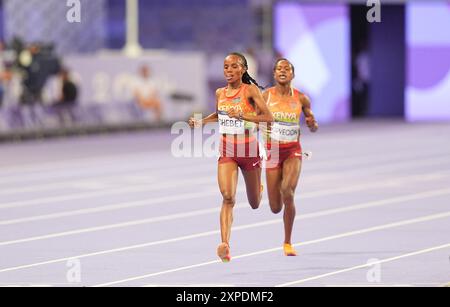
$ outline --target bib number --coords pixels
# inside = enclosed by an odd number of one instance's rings
[[[245,134],[245,128],[244,121],[242,120],[237,119],[233,118],[230,118],[226,112],[219,112],[218,117],[219,126],[219,130],[220,134],[229,134],[236,135]]]
[[[298,139],[300,131],[300,127],[298,124],[294,124],[281,122],[274,122],[272,125],[271,134],[271,138],[278,141],[285,142],[296,142]]]

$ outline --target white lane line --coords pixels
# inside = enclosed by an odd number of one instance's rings
[[[126,175],[121,176],[115,175],[98,176],[94,179],[79,179],[69,178],[69,181],[60,181],[42,184],[34,184],[31,186],[24,186],[9,188],[1,188],[0,195],[10,195],[27,193],[47,191],[49,190],[53,192],[59,189],[108,189],[106,188],[113,189],[124,185],[149,184],[153,184],[158,180],[154,173],[140,176]]]
[[[53,284],[4,284],[6,285],[0,284],[0,287],[9,288],[24,288],[22,287],[29,288],[43,288],[56,287],[56,285],[55,284],[51,285]],[[66,286],[67,286],[67,284],[63,284]]]
[[[79,255],[30,264],[7,268],[0,269],[0,273],[14,271],[67,261],[73,259],[79,259],[103,255],[143,248],[160,245],[184,241],[194,239],[206,237],[220,234],[219,230],[210,231],[163,240],[155,241],[134,245],[118,248]],[[233,228],[233,232],[262,227],[282,223],[281,219],[268,220],[268,221],[244,225],[238,226]],[[375,227],[372,228],[361,230],[360,231],[347,233],[343,235],[328,237],[322,239],[306,242],[295,245],[298,246],[312,244],[333,239],[363,233],[379,230]],[[399,223],[388,224],[387,228],[395,227],[422,222],[424,218],[409,220],[399,224]],[[317,213],[312,213],[307,216],[302,216],[298,218],[303,220],[320,216],[324,216],[326,212],[315,212]],[[445,216],[439,215],[433,215],[428,217],[433,217],[436,219],[450,216],[447,212]],[[281,250],[281,248],[275,248],[261,252],[264,253]],[[238,259],[246,256],[238,256],[233,259]],[[219,261],[207,262],[209,263],[215,263]],[[334,214],[334,212],[330,212],[327,214]],[[255,255],[253,252],[250,256]]]
[[[301,243],[294,244],[295,247],[317,244],[338,239],[385,230],[399,227],[409,225],[426,222],[450,217],[450,211],[448,211],[443,213],[431,215],[413,219],[405,220],[393,223],[385,224],[353,231],[309,241]],[[215,261],[210,261],[172,269],[164,271],[147,274],[111,282],[94,285],[94,287],[98,287],[111,286],[125,283],[127,282],[140,280],[151,277],[163,275],[175,272],[190,270],[190,269],[207,266],[211,264],[220,263],[220,259]],[[278,247],[232,257],[234,262],[239,259],[247,258],[255,256],[274,252],[283,250],[282,248]]]
[[[103,154],[96,157],[78,158],[61,161],[43,162],[37,162],[33,164],[27,165],[14,166],[2,167],[2,170],[0,171],[0,175],[7,175],[11,173],[24,172],[38,172],[49,171],[48,167],[52,167],[58,170],[61,169],[83,167],[93,164],[98,165],[102,165],[106,166],[127,160],[131,161],[142,158],[143,159],[149,159],[157,154],[161,156],[166,156],[166,151],[154,151],[150,150],[147,152],[140,152],[129,154],[123,154],[112,156],[106,156]]]
[[[174,201],[182,199],[183,195],[187,195],[190,199],[195,198],[201,198],[205,196],[220,195],[216,188],[212,188],[202,193],[194,193],[195,197],[190,194],[180,194],[176,196],[173,196],[158,198],[151,200],[142,200],[129,202],[122,202],[110,205],[102,206],[94,208],[59,212],[50,214],[40,215],[8,220],[0,220],[0,226],[4,226],[22,223],[46,220],[55,219],[65,217],[104,212],[125,209],[140,207],[157,203],[163,203],[172,200]],[[398,187],[400,185],[410,183],[416,181],[427,180],[430,178],[424,175],[425,176],[409,176],[380,181],[370,182],[357,185],[346,185],[342,187],[305,193],[299,196],[305,199],[336,194],[343,194],[382,188]],[[162,187],[153,185],[151,188],[146,188],[145,191]],[[197,184],[201,178],[198,178],[189,182]],[[168,184],[163,184],[163,186],[168,186],[172,187],[173,181]],[[211,180],[205,177],[205,182]]]
[[[201,177],[199,178],[191,178],[180,180],[172,180],[157,184],[149,184],[139,185],[132,187],[109,189],[99,191],[79,193],[41,198],[37,198],[29,200],[8,202],[0,205],[0,209],[19,208],[44,204],[57,203],[70,200],[76,200],[93,197],[104,196],[110,196],[136,192],[141,192],[158,191],[162,189],[170,189],[178,186],[199,185],[211,183],[211,177]]]
[[[31,172],[43,172],[56,171],[77,168],[88,167],[91,165],[110,167],[108,166],[125,161],[135,161],[141,159],[145,161],[152,160],[158,158],[167,157],[169,152],[166,150],[156,151],[149,150],[146,152],[140,152],[129,154],[123,154],[112,156],[101,156],[71,159],[62,161],[42,162],[36,162],[35,164],[15,166],[7,166],[1,168],[0,173],[1,177],[11,174],[20,173],[16,175],[25,175],[22,173]],[[347,155],[343,155],[342,158],[347,158]],[[360,156],[363,154],[358,154],[356,156]],[[406,152],[410,154],[410,151]],[[155,155],[159,155],[156,158]],[[174,160],[178,160],[175,157]]]
[[[97,165],[89,166],[82,168],[75,168],[69,164],[66,169],[55,173],[49,172],[28,174],[24,175],[22,174],[14,176],[0,178],[0,184],[6,184],[9,186],[12,184],[28,185],[32,183],[36,185],[43,182],[47,182],[48,184],[56,180],[69,182],[78,178],[79,180],[88,179],[94,179],[103,176],[103,174],[107,174],[118,177],[130,174],[142,173],[146,174],[156,172],[163,173],[169,168],[175,168],[178,170],[188,170],[193,168],[191,167],[201,168],[208,165],[205,160],[194,163],[191,159],[174,163],[173,160],[168,159],[164,160],[160,160],[160,162],[164,161],[164,163],[149,166],[146,161],[136,165],[131,165],[126,161],[120,161],[115,165],[103,168],[98,167]]]
[[[48,239],[63,237],[74,235],[82,234],[115,229],[128,227],[161,222],[166,221],[170,221],[205,215],[207,214],[220,212],[220,208],[212,208],[214,209],[209,209],[193,211],[185,213],[175,214],[145,219],[137,220],[121,223],[112,224],[96,227],[87,228],[64,232],[56,233],[40,236],[33,237],[10,241],[6,241],[0,242],[0,247],[14,244],[30,242]],[[245,207],[249,207],[249,204],[242,204],[235,207],[238,209]],[[186,199],[184,196],[182,199]]]
[[[90,164],[104,164],[107,166],[116,162],[120,162],[125,160],[129,160],[133,161],[142,158],[144,159],[150,156],[155,157],[156,154],[158,157],[167,156],[167,150],[159,150],[155,151],[151,150],[145,151],[138,151],[134,153],[111,155],[98,155],[94,157],[78,158],[74,158],[61,161],[44,162],[38,161],[34,164],[15,166],[3,166],[0,172],[3,175],[20,171],[32,171],[39,172],[48,171],[50,167],[56,167],[64,169],[78,167],[89,167]],[[339,136],[339,142],[344,148],[346,144],[350,143],[354,144],[359,141],[368,143],[370,136],[364,135],[364,137],[355,136],[347,137],[347,131],[343,131],[339,133],[325,134],[321,135],[321,144],[325,143],[329,140],[332,141],[336,141],[336,137]],[[366,154],[366,152],[358,152],[355,152],[355,156],[361,156]],[[319,143],[313,140],[307,143],[314,145],[319,145]],[[325,151],[330,152],[329,148],[321,146]],[[86,144],[77,145],[77,143],[72,143],[76,146],[86,146]],[[441,152],[446,149],[440,146]],[[68,147],[66,143],[63,147],[64,148]],[[402,149],[408,147],[403,145]],[[406,129],[410,130],[411,126]],[[402,134],[394,134],[398,136]],[[380,155],[384,154],[381,151]],[[30,146],[29,149],[34,148]],[[396,153],[398,150],[394,150]]]
[[[192,287],[198,288],[211,287],[225,288],[230,287],[236,287],[235,285],[231,284],[148,284],[141,287],[175,287],[179,288],[179,287],[183,288]]]
[[[161,197],[148,200],[143,200],[119,203],[114,205],[102,206],[88,209],[84,209],[41,215],[9,220],[0,221],[0,226],[5,226],[23,223],[54,219],[73,216],[97,213],[112,211],[130,208],[134,208],[159,204],[165,204],[169,202],[174,202],[182,200],[187,200],[206,197],[219,194],[218,193],[217,189],[211,189],[200,192],[188,193],[176,195]]]
[[[74,171],[72,166],[71,166],[61,174],[63,178],[60,176],[49,176],[47,172],[44,177],[42,173],[35,174],[34,179],[40,183],[50,179],[58,179],[58,183],[65,179],[67,184],[71,183],[75,180],[83,181],[87,178],[91,180],[100,180],[100,178],[119,178],[128,174],[134,174],[154,172],[155,168],[145,166],[145,162],[143,165],[131,168],[127,171],[113,172],[107,176],[92,175],[92,166],[85,171],[83,170],[80,172],[88,172],[79,179],[75,179],[74,175],[80,173],[79,168]],[[334,166],[339,165],[345,162],[350,162],[353,167],[357,165],[365,165],[380,164],[405,162],[404,158],[400,161],[396,160],[392,160],[392,156],[389,156],[389,159],[380,159],[380,154],[363,157],[359,156],[353,157],[346,157],[343,159],[326,159],[319,164],[321,165],[313,165],[312,169],[317,170],[328,170]],[[26,192],[39,191],[51,189],[54,182],[50,182],[45,184],[34,184],[30,186],[18,188],[2,188],[0,194],[9,194],[21,192],[21,191]],[[180,165],[175,165],[178,171],[191,170],[193,165],[191,159],[190,160]],[[16,181],[22,185],[27,185],[33,177],[20,175]],[[196,169],[207,170],[204,166],[209,166],[208,164],[202,163],[194,164]],[[15,181],[10,178],[0,178],[0,183],[4,182],[10,184]],[[408,156],[408,160],[417,161],[418,157],[414,157]],[[158,168],[160,174],[164,174],[164,169]],[[104,173],[105,169],[102,171],[94,168],[94,171],[99,171],[99,173]],[[397,153],[400,158],[402,156]],[[421,155],[419,159],[423,159]],[[173,167],[173,163],[171,163],[171,167]],[[109,172],[110,168],[106,170]]]
[[[140,172],[136,172],[119,176],[116,174],[112,175],[94,176],[88,179],[74,179],[73,177],[69,177],[70,181],[61,181],[42,184],[34,184],[31,186],[25,186],[9,188],[4,188],[0,189],[0,195],[10,195],[48,191],[55,191],[59,189],[72,189],[95,190],[114,190],[123,186],[148,184],[154,184],[158,178],[167,174],[167,171],[158,173],[152,172],[139,175]],[[308,176],[308,182],[322,182],[326,179],[334,180],[339,176],[337,175],[326,178],[323,176],[314,175],[312,176]],[[211,171],[211,165],[206,167],[195,167],[195,174],[202,174],[207,171]],[[435,173],[436,176],[440,176],[442,178],[446,177],[450,173]],[[316,169],[314,166],[308,170],[313,173]],[[188,169],[191,176],[192,174],[192,165]],[[182,169],[177,168],[177,175],[179,175]],[[165,179],[170,180],[170,178]]]
[[[138,151],[134,153],[128,153],[112,155],[98,154],[94,157],[76,158],[71,158],[59,161],[38,161],[26,165],[2,166],[0,172],[0,176],[22,172],[20,175],[27,172],[43,172],[63,170],[74,168],[79,168],[88,167],[92,165],[108,166],[125,161],[140,161],[140,159],[147,161],[166,157],[170,152],[170,145],[167,149],[157,150],[150,149],[146,151]],[[326,135],[323,135],[321,140],[326,141]],[[28,149],[33,150],[32,145]],[[346,157],[348,155],[342,155],[342,157]],[[74,144],[75,147],[78,144]],[[363,153],[358,155],[362,155]]]
[[[2,188],[0,191],[0,195],[6,195],[10,194],[45,190],[50,189],[56,189],[59,185],[52,182],[42,184],[34,184],[31,186],[25,185],[25,187],[15,188],[17,187],[9,188]],[[155,174],[153,169],[142,166],[135,169],[129,169],[130,173],[134,174],[144,172],[147,174],[151,172],[154,177],[158,177],[158,174],[165,174],[164,170]],[[74,182],[82,181],[86,180],[86,176],[81,179],[74,179],[73,168],[70,168],[63,173],[67,180],[64,184],[70,185]],[[88,176],[89,180],[97,179],[96,181],[113,178],[114,179],[120,178],[126,175],[129,172],[123,172],[119,173],[113,173],[107,176]],[[183,170],[192,171],[192,160],[187,165],[183,164],[180,166],[176,165],[177,173]],[[211,166],[206,163],[194,165],[196,169],[204,170],[208,170]],[[24,181],[28,182],[30,178],[28,175],[25,179],[22,175],[17,177],[17,182],[24,186]],[[34,178],[40,181],[49,179],[46,173],[45,177],[40,173]],[[0,178],[0,183],[3,181],[10,184],[14,181],[10,178]],[[82,172],[88,172],[88,174],[92,174],[92,168],[88,168],[87,170],[82,170]],[[354,159],[347,157],[345,161],[349,161],[355,163]],[[58,181],[61,186],[61,179],[57,176]],[[79,173],[80,169],[76,169],[75,173]],[[324,161],[325,164],[330,163],[329,161]],[[174,167],[172,163],[170,167]]]
[[[207,182],[211,182],[211,178],[207,177],[194,178],[194,179],[183,180],[179,181],[171,181],[157,185],[141,185],[133,187],[117,188],[91,192],[75,193],[66,195],[38,198],[22,201],[16,201],[5,203],[0,205],[0,209],[5,209],[30,206],[53,203],[58,203],[64,201],[76,200],[93,197],[109,195],[107,196],[135,192],[156,190],[164,188],[170,188],[178,185],[179,184],[202,184]],[[399,167],[402,168],[405,166],[410,167],[414,166],[415,167],[431,164],[432,165],[442,165],[443,161],[440,159],[434,159],[432,160],[421,160],[420,162],[416,161],[404,163],[398,163],[391,165],[384,164],[384,165],[372,167],[367,167],[364,169],[372,174],[384,170],[391,172]],[[345,172],[347,174],[353,172],[360,172],[360,169],[354,168]],[[449,160],[445,157],[445,161]]]
[[[172,243],[193,239],[205,237],[212,235],[216,235],[221,232],[217,230],[206,232],[202,233],[175,238],[165,240],[155,241],[147,243],[135,245],[119,248],[102,251],[79,255],[78,256],[66,257],[47,261],[30,264],[7,268],[0,269],[0,273],[15,271],[30,268],[46,265],[63,262],[73,259],[80,259],[97,256],[120,252],[136,249],[154,246],[157,245]]]
[[[369,267],[376,265],[390,262],[414,256],[432,252],[444,249],[450,248],[450,243],[445,244],[425,249],[420,250],[394,257],[388,258],[375,262],[367,264],[360,265],[332,272],[311,277],[290,282],[277,285],[275,287],[284,287],[296,285],[328,277],[333,276],[344,273]]]
[[[324,287],[328,287],[333,288],[343,287],[347,288],[350,287],[354,288],[359,287],[365,288],[366,287],[390,287],[388,288],[395,287],[415,287],[415,285],[405,284],[373,284],[367,283],[369,284],[349,284],[335,285],[329,284],[331,285],[324,285]]]
[[[0,242],[0,247],[5,246],[36,241],[62,237],[108,230],[148,224],[164,221],[170,221],[205,215],[220,212],[220,207],[215,208],[188,212],[138,220],[134,220],[127,222],[119,223],[81,229],[32,237],[15,240]],[[296,216],[296,220],[303,220],[331,215],[384,206],[395,204],[404,203],[408,201],[412,201],[450,194],[450,188],[448,189],[443,189],[409,195],[401,196],[363,203],[336,209],[323,210],[307,214],[300,214]],[[246,202],[244,203],[240,203],[235,206],[236,210],[250,207]],[[268,201],[263,201],[260,205],[267,205]],[[277,219],[276,222],[281,224],[281,220]],[[300,199],[301,197],[297,195],[296,200]]]
[[[428,127],[401,123],[400,125],[396,124],[382,122],[382,124],[367,126],[367,122],[361,125],[351,123],[347,125],[336,127],[323,127],[320,137],[320,142],[326,144],[337,140],[343,143],[355,143],[356,141],[369,142],[372,140],[379,140],[380,134],[388,136],[387,141],[402,139],[407,141],[411,134],[415,135],[420,134],[424,136],[428,135],[437,128],[447,128],[444,126],[436,126]],[[110,153],[105,157],[101,156],[77,158],[75,157],[64,161],[38,162],[46,167],[66,162],[74,164],[80,162],[85,163],[86,161],[101,162],[106,159],[111,160],[127,158],[139,158],[139,156],[146,156],[150,152],[156,152],[151,150],[138,149],[133,153],[120,153],[112,155]],[[69,140],[61,144],[51,144],[52,148],[59,149],[65,149],[71,146],[90,146],[95,142],[73,142]],[[170,134],[170,131],[167,131],[167,135],[161,134],[155,138],[168,139],[176,136]],[[101,138],[100,142],[107,144],[107,146],[115,146],[117,142],[112,142],[108,140],[104,141]],[[29,165],[19,166],[8,166],[8,169],[30,168]],[[138,137],[137,140],[152,140],[153,136],[149,133],[148,137]],[[34,144],[26,145],[26,147],[22,146],[17,147],[20,149],[34,149]],[[308,143],[320,143],[313,139],[308,139]],[[157,150],[156,153],[159,154],[165,150]],[[42,147],[44,144],[38,144],[38,147]],[[9,150],[16,150],[15,146]],[[168,148],[170,148],[170,142],[168,142]],[[414,142],[408,142],[413,146]],[[127,135],[124,140],[128,139]],[[133,135],[130,139],[134,139]]]

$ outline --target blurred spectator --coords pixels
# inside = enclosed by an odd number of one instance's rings
[[[352,87],[354,100],[354,115],[358,117],[363,117],[367,115],[368,109],[368,101],[370,81],[370,61],[369,54],[366,43],[364,41],[360,46],[360,47],[353,63],[354,67],[355,76],[352,83]]]
[[[59,76],[61,83],[60,96],[58,101],[53,105],[53,108],[57,113],[61,125],[65,125],[69,120],[72,124],[76,119],[74,113],[74,108],[76,105],[78,94],[78,87],[70,77],[70,72],[64,68],[60,71]]]
[[[10,51],[6,49],[6,47],[4,43],[0,41],[0,107],[2,107],[4,100],[5,96],[5,92],[7,92],[9,84],[13,76],[12,69],[11,70],[12,64],[13,66],[12,59],[14,58]]]
[[[60,70],[60,65],[58,57],[54,54],[52,45],[33,44],[19,53],[19,66],[24,71],[23,86],[23,92],[20,100],[23,105],[33,105],[36,103],[42,103],[42,91],[48,78],[52,75],[57,74]]]
[[[4,60],[3,56],[4,46],[3,42],[0,42],[0,108],[2,107],[5,90],[6,72],[5,63],[4,65]]]
[[[151,78],[151,70],[147,65],[143,65],[140,69],[139,74],[139,78],[137,78],[136,83],[134,89],[134,96],[138,104],[142,109],[147,110],[151,110],[155,113],[156,121],[161,122],[162,113],[162,109],[161,104],[158,93],[157,86],[156,82]]]

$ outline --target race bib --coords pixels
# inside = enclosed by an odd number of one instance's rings
[[[230,118],[227,113],[223,111],[219,111],[218,115],[219,129],[220,134],[227,134],[238,135],[245,134],[245,124],[243,120],[236,119],[234,118]]]
[[[300,127],[297,123],[275,122],[272,124],[271,133],[271,138],[278,141],[283,142],[295,142],[298,140],[300,131]]]

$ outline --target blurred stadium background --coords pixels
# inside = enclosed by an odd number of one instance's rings
[[[208,113],[215,108],[214,89],[223,85],[222,65],[224,56],[231,51],[244,52],[249,59],[251,72],[261,84],[270,86],[272,65],[278,56],[290,58],[296,68],[295,85],[312,97],[313,107],[321,124],[346,123],[358,118],[395,118],[407,121],[450,120],[450,32],[443,29],[450,29],[450,5],[448,1],[382,1],[381,22],[369,23],[366,16],[371,7],[364,1],[182,0],[80,0],[81,22],[69,22],[67,16],[76,1],[46,0],[1,0],[0,5],[0,77],[0,137],[5,140],[140,128],[166,127],[176,121],[185,120],[194,112]],[[140,69],[148,66],[151,82],[160,102],[160,114],[139,104],[135,96]],[[63,82],[66,78],[70,82],[64,93],[67,97],[62,97]]]

